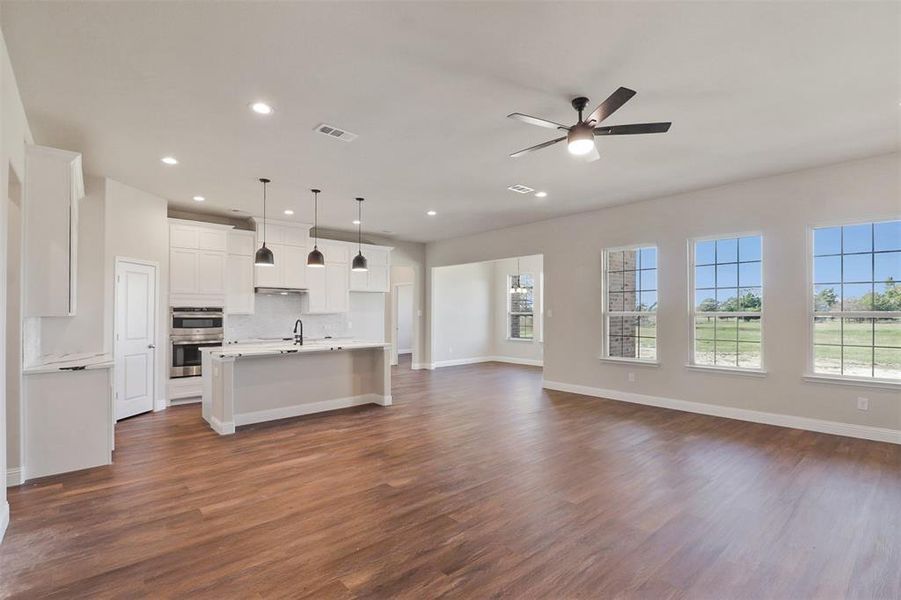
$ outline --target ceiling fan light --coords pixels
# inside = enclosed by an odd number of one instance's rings
[[[594,132],[591,126],[581,123],[571,128],[567,138],[568,151],[574,155],[582,155],[590,153],[595,147],[594,136]]]
[[[256,251],[254,264],[255,266],[268,267],[274,266],[274,256],[272,251],[264,244]]]
[[[364,272],[368,271],[367,259],[363,256],[361,252],[359,252],[354,258],[352,262],[352,271],[359,272]]]
[[[308,267],[320,268],[325,266],[324,260],[324,256],[321,251],[320,252],[315,245],[314,248],[308,255],[307,262]]]

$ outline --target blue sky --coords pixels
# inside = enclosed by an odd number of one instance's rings
[[[815,229],[814,234],[814,284],[825,284],[843,283],[852,284],[876,282],[876,291],[882,291],[886,280],[901,281],[901,221],[887,221],[879,223]]]

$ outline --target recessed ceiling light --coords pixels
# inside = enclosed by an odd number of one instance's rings
[[[434,210],[430,210],[425,213],[429,216],[436,216],[437,214],[438,213]]]
[[[201,202],[205,201],[205,197],[203,196],[197,195],[193,197],[193,199],[194,201]]]
[[[250,108],[255,112],[259,114],[265,115],[269,115],[273,112],[273,108],[269,104],[262,102],[255,102],[250,105]]]
[[[290,209],[286,209],[285,211],[284,209],[284,214],[287,215],[293,215],[294,213],[294,211]]]
[[[539,198],[542,198],[547,197],[547,192],[541,191],[538,192],[534,195]]]
[[[174,165],[178,164],[178,160],[175,158],[171,156],[166,156],[162,158],[161,157],[161,162],[168,165]]]
[[[352,222],[353,225],[360,225],[361,223],[361,221],[357,219],[354,219]]]

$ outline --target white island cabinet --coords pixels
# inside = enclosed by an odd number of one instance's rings
[[[367,404],[391,405],[390,358],[390,344],[335,340],[323,340],[299,346],[292,343],[238,344],[202,349],[202,416],[216,432],[222,435],[234,433],[239,426]]]

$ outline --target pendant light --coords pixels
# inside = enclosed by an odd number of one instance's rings
[[[516,277],[517,283],[516,285],[511,285],[510,289],[510,293],[525,293],[526,290],[521,284],[520,259],[521,258],[517,257],[517,273]]]
[[[362,204],[365,198],[358,197],[356,200],[358,204],[358,253],[354,258],[352,262],[352,271],[360,272],[364,272],[368,271],[367,260],[362,254],[362,239],[361,235],[362,219]]]
[[[317,241],[318,243],[318,194],[322,191],[317,189],[312,189],[311,191],[314,196],[314,249],[308,254],[307,263],[307,267],[321,268],[325,266],[323,253],[318,250]]]
[[[266,245],[266,217],[267,185],[271,181],[265,177],[258,180],[263,184],[263,227],[262,246],[256,251],[254,263],[257,266],[269,267],[274,266],[274,257],[273,253]]]

